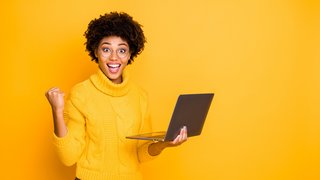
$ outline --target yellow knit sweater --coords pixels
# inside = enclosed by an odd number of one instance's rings
[[[146,93],[141,89],[129,81],[129,77],[126,70],[123,75],[123,82],[120,84],[114,84],[100,70],[88,79],[80,83],[73,87],[67,100],[65,106],[64,118],[66,122],[68,131],[67,135],[61,138],[54,135],[54,144],[59,157],[64,164],[68,166],[77,163],[76,176],[82,180],[89,180],[130,179],[130,180],[143,179],[139,169],[139,163],[154,158],[154,156],[150,156],[148,152],[148,147],[152,142],[132,140],[124,138],[128,135],[151,132],[151,127],[148,109],[148,102]]]

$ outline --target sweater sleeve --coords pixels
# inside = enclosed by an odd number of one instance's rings
[[[72,94],[71,94],[69,99],[66,101],[64,115],[64,119],[66,123],[67,129],[68,130],[66,136],[62,137],[53,136],[53,142],[57,153],[60,159],[65,166],[70,166],[74,164],[78,161],[83,150],[85,145],[85,119],[78,106],[80,104],[78,99],[74,98]]]
[[[141,122],[140,132],[139,132],[140,134],[152,132],[152,128],[150,112],[148,102],[148,98],[146,93],[144,93],[142,97],[140,102],[142,106],[143,113],[142,124]],[[139,140],[138,143],[138,157],[140,162],[143,162],[151,160],[157,157],[158,156],[154,156],[150,155],[148,150],[150,145],[154,142],[150,141]]]

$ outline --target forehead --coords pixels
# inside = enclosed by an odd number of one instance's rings
[[[102,38],[99,44],[99,45],[103,45],[104,44],[118,46],[123,45],[128,46],[128,45],[127,41],[126,41],[120,37],[118,36],[109,36]]]

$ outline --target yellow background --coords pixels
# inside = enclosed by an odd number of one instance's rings
[[[13,0],[0,3],[1,23],[0,35],[1,39],[0,55],[1,61],[1,122],[1,155],[1,179],[61,180],[74,178],[74,167],[64,167],[58,160],[52,148],[52,122],[50,108],[43,93],[52,86],[60,86],[66,93],[76,83],[85,79],[96,70],[97,66],[90,59],[85,51],[83,34],[90,20],[108,11],[124,11],[130,14],[143,25],[148,41],[145,50],[130,67],[135,81],[149,92],[152,107],[153,123],[157,130],[165,130],[178,94],[200,92],[215,92],[216,94],[201,136],[190,138],[188,142],[182,146],[165,150],[159,158],[142,166],[145,179],[191,179],[242,180],[287,179],[311,180],[320,179],[320,117],[319,113],[320,103],[320,3],[312,0],[163,0],[159,1],[143,0],[125,1],[89,0],[56,0],[51,1],[37,0]]]

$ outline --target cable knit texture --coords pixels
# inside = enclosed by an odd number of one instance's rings
[[[54,144],[59,157],[64,164],[70,166],[77,163],[76,176],[82,180],[109,180],[113,179],[118,180],[131,179],[129,180],[143,179],[139,169],[139,163],[155,158],[148,154],[148,147],[152,142],[141,141],[126,139],[125,136],[141,133],[151,132],[151,125],[149,116],[147,95],[141,88],[130,82],[128,73],[124,70],[123,77],[123,82],[120,84],[115,84],[106,77],[100,69],[96,74],[94,74],[88,79],[78,84],[73,87],[67,100],[65,106],[64,118],[67,125],[68,131],[67,135],[61,138],[54,135]]]

